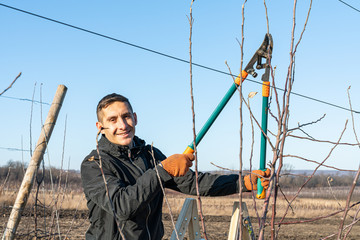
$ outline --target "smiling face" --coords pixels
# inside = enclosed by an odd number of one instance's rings
[[[104,134],[109,141],[115,144],[132,147],[132,141],[135,135],[135,127],[137,123],[137,118],[136,113],[133,113],[127,102],[116,101],[101,109],[99,116],[99,121],[95,124],[99,130],[102,129],[100,133]]]

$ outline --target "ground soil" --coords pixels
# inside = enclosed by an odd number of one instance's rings
[[[284,225],[280,228],[278,239],[321,239],[333,233],[337,233],[340,221],[339,217],[307,223],[291,225]],[[89,225],[87,218],[87,211],[61,210],[58,215],[60,230],[62,239],[84,239],[84,234]],[[231,217],[229,216],[205,216],[206,228],[208,239],[227,239]],[[35,221],[33,209],[26,209],[23,213],[17,232],[17,239],[34,239],[35,235]],[[45,231],[44,226],[47,226],[46,232],[55,235],[58,231],[56,223],[57,221],[55,215],[48,211],[45,213],[46,217],[44,221],[44,211],[38,211],[37,226],[38,226],[37,237],[41,239],[55,239],[43,236]],[[163,221],[165,229],[165,235],[163,239],[170,239],[172,231],[172,223],[169,214],[163,214]],[[0,214],[0,232],[3,233],[10,213],[10,208],[2,208]],[[357,223],[353,228],[347,239],[360,239],[360,227]],[[251,219],[255,234],[257,232],[257,219]],[[271,239],[268,234],[265,239]],[[287,221],[294,220],[300,219],[287,219]],[[175,222],[178,216],[174,216]],[[334,237],[328,239],[336,239],[335,235]],[[269,232],[269,226],[266,231]]]
[[[317,222],[306,223],[291,225],[285,225],[281,226],[278,237],[279,240],[286,239],[302,239],[306,240],[313,239],[321,239],[326,237],[333,233],[337,233],[340,222],[339,218],[330,218],[330,219],[315,221]],[[231,218],[230,216],[205,216],[206,226],[206,230],[208,239],[227,239]],[[169,239],[171,235],[172,225],[170,219],[170,217],[165,215],[163,219],[166,235],[165,233],[164,239]],[[352,230],[347,239],[360,240],[360,226],[355,225]],[[257,233],[258,227],[257,221],[254,217],[251,220],[253,228],[255,233]],[[270,234],[270,227],[267,227],[267,235],[265,239],[271,239]],[[287,221],[293,220],[294,221],[298,221],[301,219],[287,219]],[[327,239],[337,239],[337,235],[333,237]],[[306,220],[305,218],[300,220]]]

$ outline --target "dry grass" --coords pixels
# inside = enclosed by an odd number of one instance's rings
[[[77,191],[56,192],[46,191],[47,192],[40,191],[38,197],[39,201],[43,203],[48,206],[54,206],[54,203],[57,202],[57,209],[72,210],[78,209],[79,210],[87,210],[86,201],[85,197],[83,192]],[[0,194],[0,206],[5,207],[12,206],[15,201],[17,195],[17,191],[2,191]],[[26,207],[31,207],[35,205],[35,191],[32,191],[28,200]]]
[[[311,218],[326,215],[344,208],[345,204],[345,200],[323,199],[299,198],[292,203],[292,210],[290,209],[287,216],[291,218]],[[48,191],[44,193],[41,191],[38,197],[40,201],[48,206],[53,206],[57,198],[57,209],[72,210],[87,210],[85,195],[80,191],[68,191],[64,193],[55,193]],[[225,197],[202,197],[202,200],[204,215],[223,216],[231,216],[234,202],[238,200],[238,194]],[[186,198],[194,198],[194,196],[189,196],[168,191],[167,194],[169,203],[173,213],[177,216],[179,214]],[[16,191],[2,191],[0,194],[0,207],[8,207],[12,206],[15,200],[17,193]],[[253,201],[249,194],[245,194],[244,202],[246,203],[250,216],[255,217],[256,215]],[[283,215],[288,204],[283,198],[279,198],[277,205],[277,216],[282,216]],[[35,203],[35,193],[34,190],[31,194],[26,207],[32,207]],[[258,210],[261,210],[263,200],[256,199],[256,203]],[[164,201],[163,213],[169,213],[168,208]],[[351,210],[350,215],[354,214],[356,210]]]
[[[330,214],[344,208],[346,200],[321,199],[303,198],[299,198],[292,203],[292,210],[289,209],[287,217],[292,218],[313,218]],[[227,216],[231,216],[234,202],[238,200],[238,195],[231,195],[233,196],[221,197],[202,197],[202,202],[204,215]],[[195,196],[190,196],[175,194],[169,194],[168,200],[174,214],[178,214],[181,210],[184,200],[188,197],[192,198]],[[288,205],[287,201],[282,198],[278,198],[277,205],[277,216],[279,217],[283,216]],[[254,203],[250,196],[248,195],[242,200],[246,203],[250,217],[256,217]],[[257,209],[261,211],[263,200],[256,199],[256,203]],[[168,207],[164,204],[163,210],[166,214],[169,212]],[[356,209],[352,209],[349,213],[350,215],[354,215]],[[343,216],[340,213],[338,216]],[[268,208],[271,209],[272,205]]]
[[[54,203],[56,198],[58,198],[57,209],[62,210],[59,222],[60,230],[63,236],[71,230],[69,234],[71,239],[84,239],[84,234],[88,226],[86,201],[82,191],[67,191],[64,193],[39,192],[39,201],[44,202],[49,210],[54,209]],[[202,197],[203,210],[206,221],[208,232],[211,235],[210,239],[225,239],[227,236],[234,202],[239,200],[237,195],[222,197]],[[342,213],[333,217],[314,222],[283,226],[279,236],[279,240],[286,239],[311,239],[318,239],[329,235],[338,231],[338,225],[341,221]],[[340,201],[325,199],[300,198],[293,203],[293,212],[290,210],[285,222],[297,221],[298,220],[316,218],[320,216],[324,216],[339,210],[345,206],[345,200]],[[32,215],[35,197],[35,192],[33,191],[29,199],[26,210],[23,215],[17,233],[23,236],[34,237],[34,216]],[[17,191],[2,191],[0,194],[0,209],[2,209],[0,216],[0,234],[3,232],[10,213],[10,209],[16,197]],[[180,212],[186,198],[190,197],[194,197],[168,191],[167,196],[173,212],[176,218]],[[253,222],[254,231],[257,232],[258,228],[257,222],[254,217],[256,216],[252,200],[247,192],[244,197],[250,216]],[[168,208],[164,202],[163,212],[164,216],[165,235],[163,239],[169,239],[173,230],[172,225],[168,217]],[[46,216],[47,232],[52,229],[53,234],[57,232],[57,225],[51,224],[56,222],[49,211]],[[283,199],[278,198],[277,217],[282,217],[288,203]],[[45,222],[44,217],[39,215],[38,220],[38,235],[44,230]],[[352,232],[353,237],[349,239],[360,239],[360,227],[357,223]],[[255,200],[260,211],[263,204],[263,200]],[[354,210],[350,210],[349,216],[354,216]],[[348,223],[353,218],[348,217]],[[40,214],[43,211],[38,210]],[[270,218],[271,211],[268,215]]]

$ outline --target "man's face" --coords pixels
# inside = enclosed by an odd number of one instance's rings
[[[118,101],[114,102],[105,108],[101,109],[101,117],[100,122],[97,122],[96,125],[99,130],[102,128],[101,133],[105,135],[108,140],[113,143],[124,146],[132,146],[132,141],[134,137],[135,133],[135,127],[137,123],[137,118],[136,113],[132,113],[127,103]]]

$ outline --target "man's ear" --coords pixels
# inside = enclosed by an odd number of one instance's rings
[[[101,130],[101,133],[103,133],[103,129],[102,131],[103,127],[103,126],[101,122],[96,122],[96,126],[99,131]]]
[[[135,112],[133,114],[135,123],[135,127],[137,124],[137,114]]]

